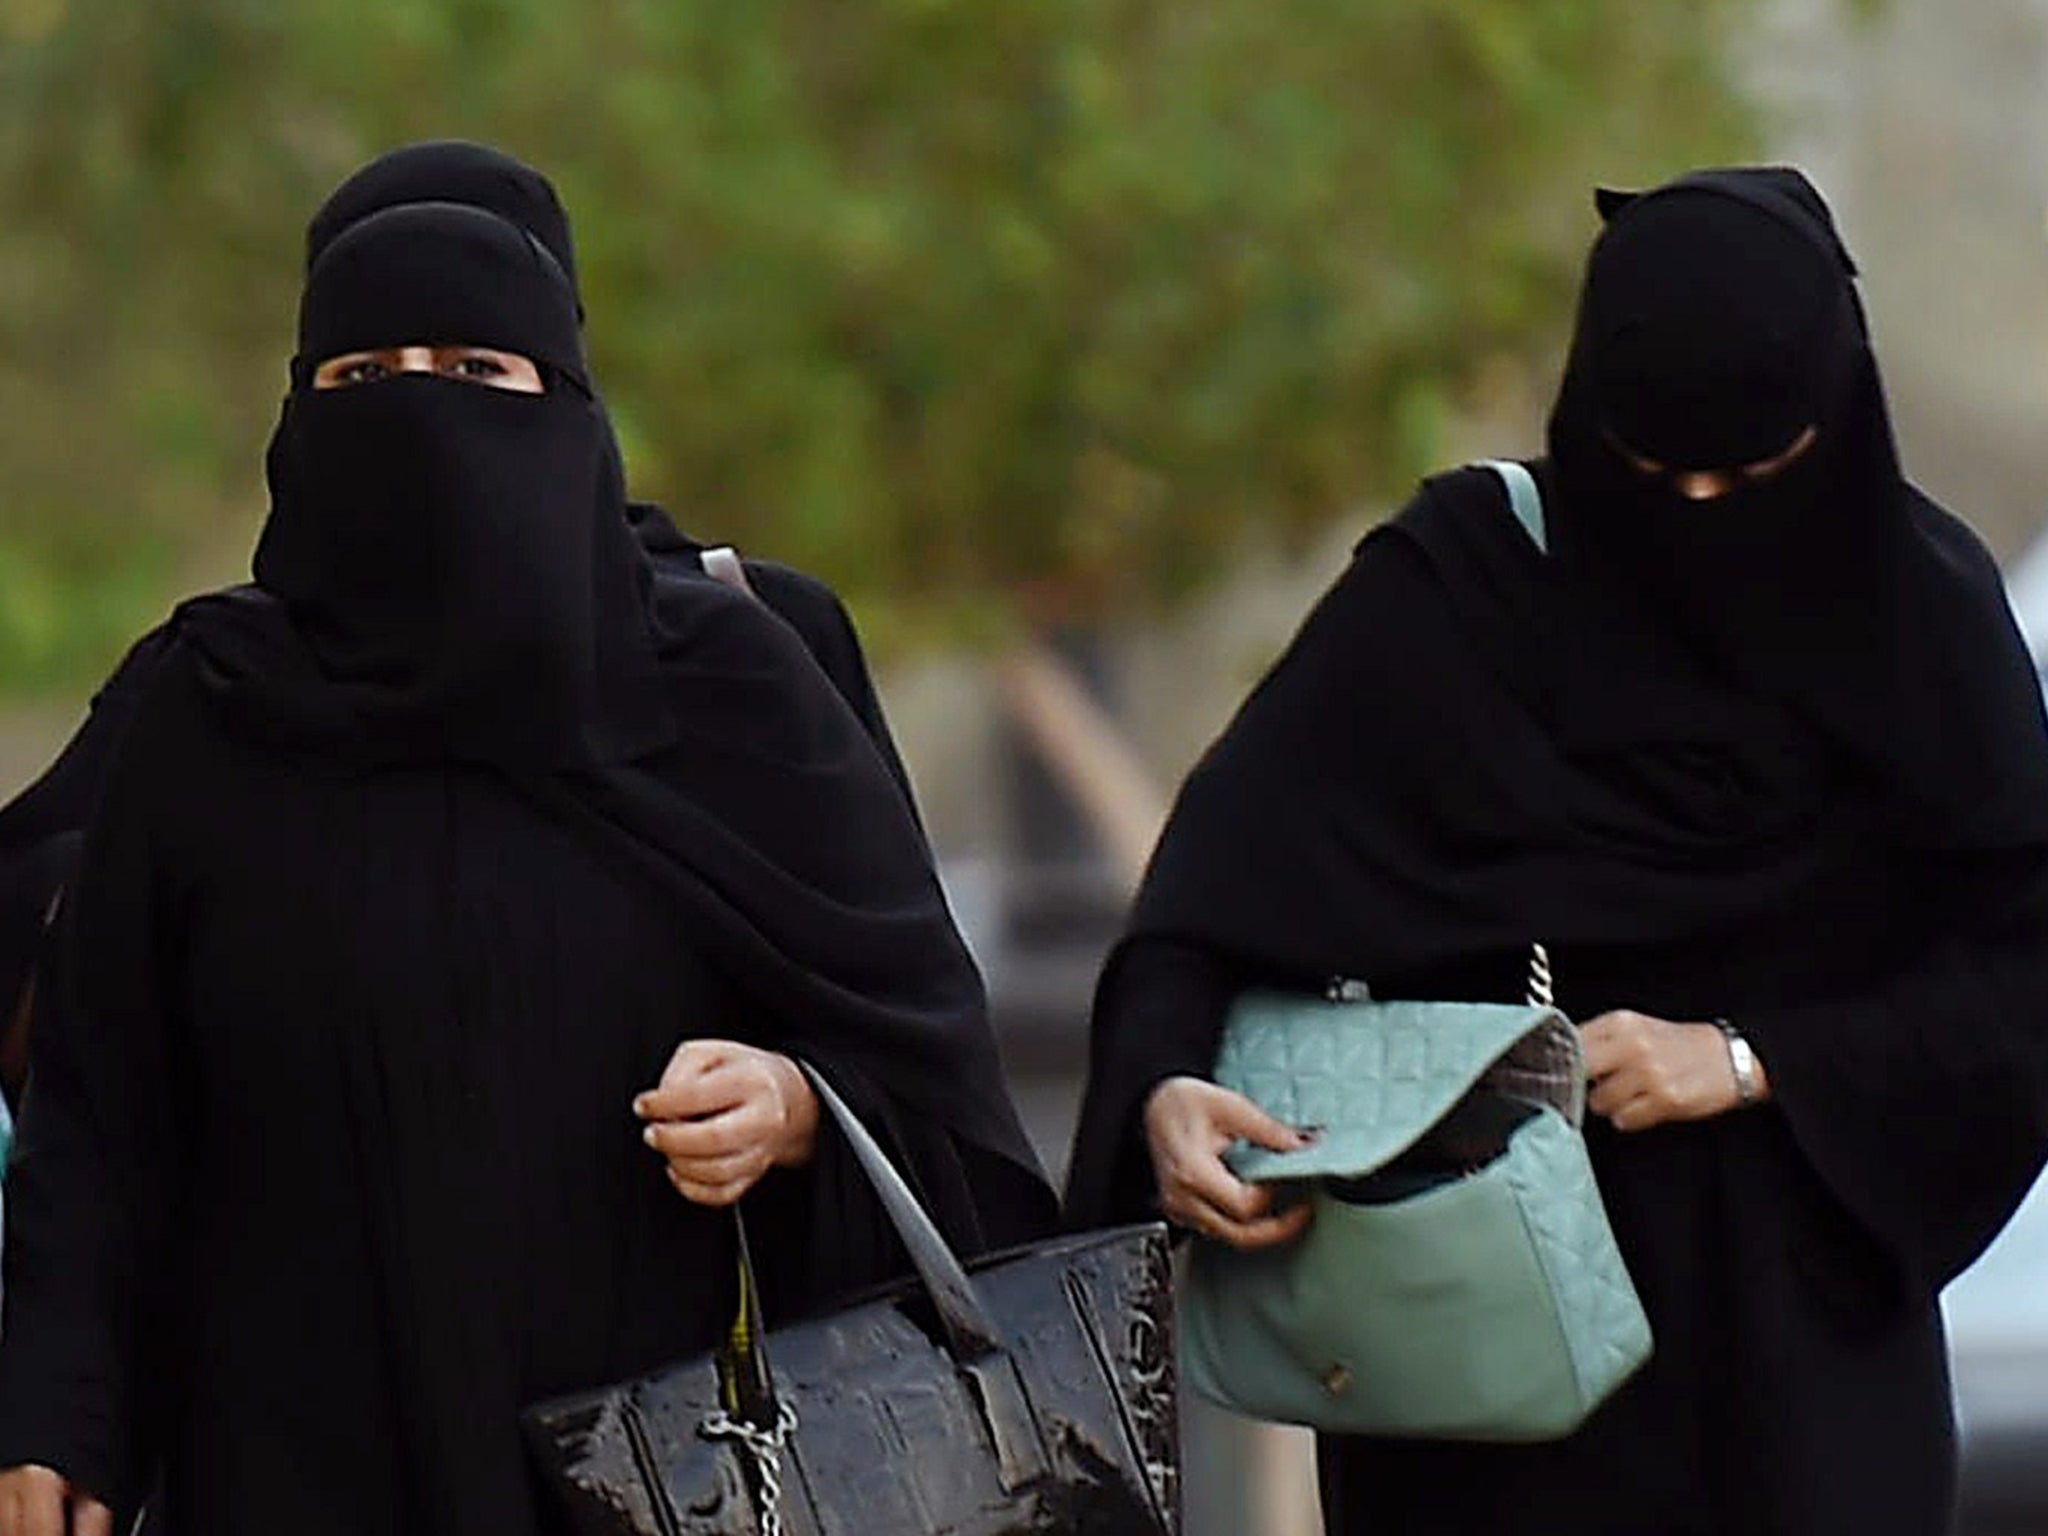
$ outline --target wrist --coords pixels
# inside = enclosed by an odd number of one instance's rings
[[[807,1164],[815,1153],[820,1108],[816,1095],[802,1069],[788,1056],[777,1054],[772,1057],[784,1110],[784,1134],[781,1147],[774,1160],[776,1167],[795,1167]]]
[[[1723,1039],[1736,1098],[1736,1107],[1745,1108],[1766,1102],[1769,1097],[1769,1080],[1762,1061],[1745,1035],[1730,1021],[1723,1019],[1714,1022]]]

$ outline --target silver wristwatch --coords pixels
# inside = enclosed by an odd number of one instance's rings
[[[1745,1107],[1756,1103],[1761,1096],[1761,1084],[1757,1056],[1748,1041],[1732,1023],[1725,1019],[1715,1021],[1724,1037],[1740,1104]]]

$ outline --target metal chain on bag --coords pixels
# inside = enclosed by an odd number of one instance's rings
[[[1531,946],[1525,1001],[1529,1007],[1542,1010],[1549,1016],[1489,1068],[1481,1081],[1494,1091],[1533,1102],[1550,1104],[1575,1125],[1583,1120],[1586,1087],[1582,1052],[1574,1027],[1558,1012],[1551,960],[1546,947],[1541,942]]]
[[[1547,947],[1539,942],[1532,945],[1531,964],[1528,986],[1527,1000],[1530,1005],[1547,1009],[1556,1007],[1553,979]]]
[[[760,1536],[783,1536],[784,1524],[780,1506],[784,1495],[783,1454],[799,1420],[793,1405],[777,1395],[765,1348],[760,1294],[743,1212],[733,1209],[737,1289],[735,1313],[717,1357],[720,1403],[698,1423],[702,1438],[735,1440],[742,1454],[751,1462],[757,1486]],[[762,1428],[772,1409],[773,1427]]]
[[[798,1415],[788,1402],[779,1402],[776,1423],[771,1431],[734,1417],[722,1406],[703,1418],[698,1429],[705,1438],[729,1438],[735,1440],[752,1461],[759,1485],[759,1514],[762,1536],[785,1536],[780,1506],[784,1491],[782,1479],[782,1454],[791,1434],[798,1428]]]

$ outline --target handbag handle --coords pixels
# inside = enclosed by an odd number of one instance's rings
[[[1050,1461],[1017,1366],[967,1273],[937,1227],[861,1120],[813,1065],[798,1058],[797,1064],[844,1138],[902,1242],[938,1317],[948,1356],[973,1386],[996,1453],[1001,1484],[1010,1492],[1050,1475]],[[764,1430],[785,1418],[775,1396],[759,1308],[759,1291],[743,1219],[736,1208],[740,1289],[739,1311],[719,1359],[721,1385],[731,1410]]]
[[[963,1266],[899,1172],[858,1117],[812,1064],[800,1060],[798,1065],[845,1140],[889,1218],[934,1305],[951,1354],[962,1363],[1006,1351],[999,1328],[991,1320]]]
[[[810,1062],[797,1062],[823,1107],[830,1113],[886,1212],[934,1304],[952,1354],[964,1363],[1004,1352],[1003,1342],[958,1260],[909,1187],[859,1119]],[[704,571],[721,584],[757,597],[737,550],[727,545],[702,550],[699,558]],[[742,1228],[743,1309],[756,1291]]]
[[[1017,1367],[966,1272],[909,1187],[860,1120],[813,1065],[798,1058],[798,1066],[842,1134],[895,1229],[937,1313],[950,1358],[975,1387],[998,1459],[1001,1482],[1009,1492],[1049,1475],[1050,1464]],[[721,1387],[729,1408],[766,1433],[785,1419],[776,1402],[759,1307],[759,1291],[743,1219],[735,1207],[740,1287],[738,1312],[719,1357]],[[738,551],[728,545],[703,550],[699,563],[714,580],[759,600]]]

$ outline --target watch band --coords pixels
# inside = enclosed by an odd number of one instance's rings
[[[1725,1019],[1714,1021],[1724,1037],[1740,1105],[1747,1106],[1756,1103],[1760,1096],[1760,1087],[1757,1057],[1748,1041],[1732,1023]]]

